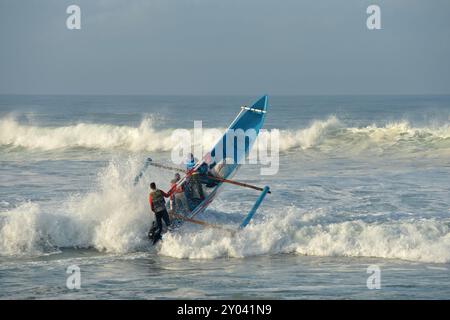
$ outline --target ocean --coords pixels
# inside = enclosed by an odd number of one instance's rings
[[[249,226],[235,235],[187,224],[174,233],[167,233],[159,245],[152,247],[146,237],[153,219],[148,207],[148,182],[153,181],[167,191],[173,172],[150,167],[136,187],[132,182],[148,156],[159,162],[170,162],[172,149],[177,142],[170,138],[173,130],[180,128],[192,130],[194,120],[202,120],[206,149],[215,141],[211,129],[224,130],[244,105],[250,105],[259,96],[66,96],[0,95],[0,299],[326,299],[450,299],[450,96],[269,96],[269,106],[264,129],[279,131],[279,169],[275,175],[260,175],[260,165],[250,164],[242,166],[235,179],[260,186],[269,185],[271,190]],[[258,192],[228,185],[206,211],[196,218],[236,228],[256,199]],[[80,288],[67,286],[73,265],[79,270]],[[378,286],[373,287],[372,276],[378,276]]]

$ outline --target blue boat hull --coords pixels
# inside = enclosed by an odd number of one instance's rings
[[[226,179],[230,179],[235,175],[243,161],[248,158],[249,153],[262,126],[263,126],[268,105],[268,100],[267,96],[263,96],[250,107],[242,107],[241,111],[221,138],[217,142],[210,152],[208,152],[196,166],[197,170],[203,163],[211,167],[210,174]],[[210,190],[206,191],[205,198],[191,211],[190,218],[204,211],[219,193],[223,186],[223,182],[219,182]],[[240,144],[235,137],[232,136],[235,140],[233,144],[226,140],[231,136],[226,134],[237,130],[242,130],[243,132],[252,131],[253,135],[247,136]]]

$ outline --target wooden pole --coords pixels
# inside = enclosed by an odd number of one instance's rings
[[[228,228],[213,224],[208,223],[204,221],[199,220],[186,217],[182,215],[174,213],[175,212],[170,212],[169,215],[173,218],[196,224],[211,228],[219,229],[230,232],[234,234],[237,231]]]
[[[263,191],[264,189],[260,187],[253,185],[241,182],[236,181],[213,176],[211,175],[206,176],[210,179],[218,181],[235,185],[243,187],[245,187],[260,191]],[[172,170],[185,173],[186,172],[182,169],[175,167],[160,164],[152,162],[149,162],[149,164],[156,167],[165,169]],[[269,195],[272,191],[268,191]]]
[[[208,174],[208,178],[219,181],[235,185],[249,188],[260,191],[263,191],[264,189],[260,187],[245,183],[236,181],[213,176],[209,175]],[[268,193],[271,193],[271,191],[268,191]]]

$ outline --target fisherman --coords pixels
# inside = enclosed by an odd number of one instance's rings
[[[151,191],[149,195],[149,203],[152,211],[154,212],[156,224],[154,222],[149,232],[149,238],[152,240],[154,244],[161,239],[161,235],[163,228],[162,219],[168,228],[170,224],[170,220],[165,204],[165,196],[166,198],[170,197],[170,192],[168,193],[156,188],[155,182],[151,182],[150,187]]]
[[[190,176],[187,177],[187,186],[188,188],[187,193],[187,197],[190,199],[197,199],[201,200],[205,199],[199,175],[199,173],[196,169],[195,171],[191,172]],[[187,171],[188,172],[192,171],[198,161],[191,152],[188,156],[188,158],[185,163],[186,163],[186,167]]]
[[[197,163],[198,159],[197,160],[191,152],[190,154],[189,152],[188,157],[186,161],[185,160],[186,168],[188,171],[194,168],[196,163]]]
[[[206,186],[208,188],[215,187],[217,184],[217,180],[214,180],[214,176],[210,173],[210,168],[211,168],[207,163],[203,163],[198,169],[199,177],[200,182]]]
[[[182,185],[177,185],[178,183],[181,179],[181,177],[179,173],[175,173],[175,177],[171,181],[171,190],[173,190],[173,193],[171,194],[170,201],[170,206],[171,210],[175,213],[185,212],[186,213],[190,213],[191,210],[190,210],[189,206],[184,190],[185,183],[180,184]]]

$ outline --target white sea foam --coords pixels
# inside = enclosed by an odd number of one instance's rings
[[[333,212],[321,209],[305,210],[291,206],[272,207],[268,202],[260,211],[251,225],[233,237],[217,230],[184,228],[174,234],[166,234],[159,250],[160,254],[180,258],[198,259],[212,259],[220,257],[242,257],[266,254],[287,253],[322,256],[365,256],[402,259],[427,262],[450,263],[450,220],[424,219],[386,220],[381,218],[369,223],[363,219],[354,220],[350,212],[347,220],[346,215],[333,216]],[[0,213],[0,255],[32,255],[45,253],[66,247],[90,247],[115,253],[123,253],[149,249],[149,244],[145,237],[151,222],[146,195],[147,187],[145,183],[132,187],[133,176],[139,167],[139,161],[132,159],[123,162],[113,161],[99,173],[97,182],[92,191],[82,195],[74,195],[65,200],[65,204],[58,207],[49,207],[29,202],[24,203],[16,208]],[[229,213],[230,218],[228,222],[242,220],[244,212],[227,213],[208,211],[209,217],[221,220]],[[167,180],[167,176],[155,177],[155,172],[148,173],[157,180]]]
[[[152,118],[145,118],[138,127],[124,126],[105,124],[77,123],[79,124],[57,127],[46,127],[21,124],[12,117],[0,119],[0,146],[20,147],[26,149],[53,150],[71,148],[78,148],[101,149],[107,150],[120,149],[133,152],[146,151],[170,151],[180,142],[172,138],[173,129],[154,129]],[[204,128],[203,144],[206,148],[210,148],[219,137],[215,129],[210,129]]]
[[[283,215],[258,224],[252,225],[234,237],[211,230],[205,230],[195,233],[167,234],[161,248],[161,254],[179,258],[202,259],[208,259],[222,257],[242,257],[266,254],[289,253],[295,253],[304,255],[325,256],[376,257],[426,262],[445,263],[450,262],[450,221],[443,222],[432,219],[425,220],[369,223],[360,220],[335,223],[323,224],[322,212],[307,212],[301,213],[297,208],[291,208],[284,210],[276,210],[279,212],[288,211]],[[321,223],[315,223],[315,217],[320,217]]]
[[[127,252],[135,250],[146,244],[145,239],[146,232],[150,225],[151,220],[147,206],[145,185],[134,187],[130,183],[133,177],[133,173],[137,171],[136,162],[128,162],[122,166],[112,161],[109,166],[99,174],[96,189],[84,195],[78,195],[70,196],[61,207],[55,208],[42,207],[34,203],[25,203],[16,208],[0,214],[0,255],[14,255],[43,253],[55,247],[92,247],[110,252]]]
[[[286,252],[322,256],[369,256],[431,262],[450,262],[450,221],[431,219],[401,220],[393,221],[380,219],[373,223],[357,220],[333,217],[333,212],[318,210],[305,211],[299,208],[284,206],[272,208],[266,204],[258,216],[265,214],[265,221],[255,219],[255,223],[234,237],[213,230],[201,230],[197,232],[184,231],[167,235],[159,249],[161,254],[181,258],[201,258],[210,259],[227,256],[236,257]],[[99,173],[97,181],[91,192],[81,195],[72,195],[65,200],[63,205],[55,207],[29,202],[12,209],[10,204],[4,201],[0,202],[0,207],[7,211],[0,212],[0,255],[40,254],[65,247],[92,247],[110,252],[122,253],[140,250],[148,246],[145,236],[151,222],[146,196],[147,188],[143,183],[133,188],[132,182],[141,165],[141,159],[130,159],[123,162],[113,161]],[[177,143],[170,139],[171,129],[158,130],[153,127],[151,119],[146,119],[137,127],[81,123],[73,126],[57,127],[45,127],[21,124],[12,118],[2,118],[0,122],[0,146],[50,150],[69,148],[125,149],[130,151],[169,150]],[[373,125],[359,128],[347,127],[335,116],[324,120],[317,120],[305,129],[280,131],[282,151],[315,149],[334,150],[345,147],[351,150],[366,150],[370,148],[407,148],[421,147],[450,149],[450,126],[415,128],[405,122],[392,123],[384,126]],[[203,142],[210,147],[217,137],[211,136]],[[229,221],[237,221],[239,217],[231,216]],[[158,182],[158,176],[153,172],[152,178]],[[169,181],[169,177],[161,177],[161,181]],[[275,219],[271,210],[277,213]]]
[[[144,119],[138,127],[119,126],[104,124],[97,124],[81,123],[74,125],[55,127],[44,127],[20,124],[12,118],[0,119],[0,144],[26,148],[49,150],[80,147],[84,148],[103,149],[108,149],[121,148],[132,151],[149,150],[169,150],[172,144],[169,131],[162,130],[158,132],[154,129],[150,118]]]
[[[38,230],[37,223],[39,211],[39,206],[31,203],[26,203],[15,209],[1,215],[0,220],[1,225],[0,230],[0,253],[3,255],[11,255],[23,253],[33,253],[38,250],[37,246]]]
[[[342,123],[334,116],[330,116],[327,120],[323,121],[319,120],[313,121],[311,125],[307,129],[291,130],[281,130],[280,135],[280,150],[284,151],[299,148],[303,149],[307,149],[321,144],[328,136],[333,135],[338,129],[343,128]]]
[[[391,149],[410,152],[416,148],[433,150],[438,149],[450,149],[450,125],[445,125],[437,127],[425,127],[419,128],[411,127],[407,121],[389,123],[383,126],[379,126],[375,124],[363,127],[347,127],[336,117],[333,116],[324,121],[319,120],[315,121],[307,129],[293,130],[281,130],[280,149],[284,151],[299,149],[317,148],[325,151],[345,149],[349,151],[358,152],[374,150],[384,150]]]
[[[144,151],[171,151],[179,142],[171,138],[172,129],[157,129],[153,126],[151,118],[146,118],[137,127],[100,124],[81,123],[73,125],[57,127],[46,127],[21,124],[13,118],[9,117],[0,119],[0,146],[19,147],[30,149],[52,150],[70,148],[115,149],[121,149],[133,152]],[[404,148],[409,152],[413,148],[450,149],[450,126],[414,128],[410,126],[408,122],[402,121],[381,126],[373,125],[362,127],[346,127],[336,116],[332,116],[327,119],[313,121],[308,128],[293,130],[280,130],[280,151],[301,150],[312,148],[317,148],[325,151],[346,148],[351,151],[382,150],[390,148]],[[204,129],[203,144],[204,148],[210,148],[218,137],[216,128]]]

